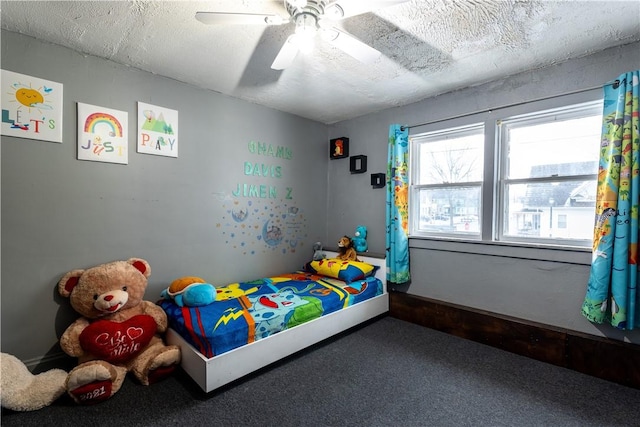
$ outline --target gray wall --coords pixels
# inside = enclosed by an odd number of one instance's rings
[[[66,271],[138,256],[149,261],[152,271],[146,298],[155,302],[161,290],[177,277],[196,274],[215,284],[254,279],[272,273],[295,270],[311,257],[313,242],[326,238],[327,126],[194,87],[17,34],[2,31],[2,68],[64,84],[63,144],[1,136],[1,208],[2,350],[32,363],[47,354],[55,358],[59,335],[77,315],[56,294],[56,283]],[[76,160],[76,101],[129,112],[129,164],[123,165]],[[136,153],[136,101],[179,110],[179,158],[172,158]],[[247,147],[251,140],[289,148],[293,153],[292,160],[252,154]],[[277,198],[233,197],[231,193],[244,183],[275,186]],[[285,240],[274,248],[259,239],[266,218],[279,223],[285,234]],[[245,175],[244,161],[281,167],[281,178]],[[243,224],[233,221],[231,210],[247,208],[250,216]],[[287,199],[286,187],[293,187],[293,199]]]
[[[366,224],[370,230],[369,247],[372,251],[385,252],[384,189],[371,189],[368,182],[370,173],[385,172],[389,124],[397,123],[411,126],[441,120],[454,118],[487,110],[496,110],[503,107],[600,87],[624,72],[640,68],[640,44],[611,49],[550,67],[522,73],[508,78],[431,98],[411,105],[388,110],[332,125],[329,132],[330,138],[341,136],[350,137],[350,153],[368,155],[369,171],[363,175],[350,175],[344,159],[329,162],[328,217],[335,219],[328,223],[328,235],[332,237],[351,232],[358,223]],[[624,332],[605,326],[594,326],[581,316],[580,309],[586,290],[590,258],[588,253],[499,247],[485,244],[468,244],[419,239],[410,239],[410,255],[412,282],[401,289],[413,294],[539,322],[558,327],[640,343],[640,331]],[[592,90],[570,98],[594,98]],[[412,127],[410,134],[427,130],[426,126]],[[456,120],[456,124],[478,119],[472,118]],[[539,101],[540,106],[549,105],[548,101]]]

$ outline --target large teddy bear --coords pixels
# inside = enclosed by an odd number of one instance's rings
[[[167,327],[166,313],[157,305],[143,299],[150,271],[149,263],[143,259],[133,258],[126,261],[116,261],[84,270],[74,270],[63,276],[58,285],[58,291],[64,297],[70,298],[71,306],[82,316],[68,327],[60,339],[61,348],[69,355],[78,358],[78,364],[68,375],[66,382],[67,393],[78,403],[89,404],[106,400],[119,390],[127,373],[131,372],[143,385],[149,385],[171,373],[180,361],[180,347],[165,345],[159,334],[164,333]]]

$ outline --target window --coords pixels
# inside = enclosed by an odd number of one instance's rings
[[[547,109],[531,112],[534,108],[525,105],[471,116],[467,119],[483,122],[460,127],[446,127],[448,121],[427,126],[427,132],[410,136],[411,147],[410,158],[410,236],[415,237],[451,238],[536,245],[557,245],[590,248],[592,240],[603,103],[597,101],[556,108],[559,101],[545,103]]]
[[[500,211],[499,240],[558,244],[580,246],[589,246],[592,240],[600,137],[602,123],[601,104],[590,103],[502,120],[498,122],[498,141],[501,153],[501,163],[499,183]]]
[[[567,215],[565,214],[559,214],[558,217],[558,228],[567,228]]]
[[[411,139],[412,179],[411,185],[412,227],[414,234],[424,235],[457,236],[479,239],[480,235],[483,167],[484,128],[482,124],[421,135]]]

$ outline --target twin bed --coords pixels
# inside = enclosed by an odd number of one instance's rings
[[[340,263],[333,260],[337,253],[327,252],[327,259],[310,263],[303,270],[248,282],[235,283],[217,289],[220,298],[210,304],[197,307],[181,307],[171,300],[158,302],[168,315],[169,325],[165,341],[177,345],[182,349],[182,367],[205,392],[209,392],[303,349],[388,311],[389,305],[386,287],[386,267],[384,258],[357,255],[361,263]]]

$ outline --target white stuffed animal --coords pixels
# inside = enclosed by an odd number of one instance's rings
[[[7,353],[0,353],[1,357],[0,362],[0,401],[2,407],[16,411],[30,411],[40,409],[51,404],[66,392],[65,383],[67,376],[67,372],[60,369],[53,369],[34,376],[19,359]]]
[[[323,252],[323,247],[321,242],[315,242],[313,246],[314,253],[313,256],[313,260],[316,261],[321,260],[326,258],[326,254],[327,253]]]

